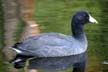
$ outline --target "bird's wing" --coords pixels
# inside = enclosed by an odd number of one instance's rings
[[[62,34],[58,33],[45,33],[43,34],[42,34],[35,36],[29,38],[24,40],[22,43],[23,44],[20,44],[18,48],[21,50],[26,51],[26,52],[31,54],[35,56],[45,57],[49,57],[48,56],[50,57],[61,56],[67,55],[70,51],[70,49],[69,49],[71,46],[72,45],[71,40],[71,38],[73,37]]]

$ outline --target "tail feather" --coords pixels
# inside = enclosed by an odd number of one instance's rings
[[[13,49],[16,53],[21,54],[22,52],[22,51],[18,49],[18,46],[23,43],[19,42],[18,42],[16,43],[12,46],[11,45],[12,51]]]
[[[20,42],[15,43],[12,47],[13,48],[18,48],[18,45],[23,44]]]

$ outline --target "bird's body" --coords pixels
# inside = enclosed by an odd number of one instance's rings
[[[78,40],[74,38],[71,36],[66,35],[58,33],[44,33],[36,36],[34,36],[30,37],[26,39],[22,42],[20,43],[16,49],[21,50],[22,52],[21,54],[29,56],[44,57],[53,57],[68,56],[73,55],[80,54],[86,51],[87,47],[87,41],[85,36],[85,39],[81,40]]]

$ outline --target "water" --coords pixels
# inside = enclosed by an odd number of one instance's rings
[[[71,21],[71,17],[74,12],[78,10],[86,10],[95,18],[96,18],[98,22],[99,20],[99,24],[98,25],[94,24],[89,24],[85,26],[85,30],[88,40],[89,45],[88,48],[88,60],[87,65],[86,72],[108,72],[108,65],[104,64],[101,64],[105,61],[108,61],[108,29],[108,6],[107,8],[108,1],[106,0],[74,0],[36,0],[36,8],[35,19],[40,26],[41,32],[59,32],[61,33],[70,35],[71,33],[70,23]],[[72,68],[71,68],[64,71],[58,71],[61,72],[71,72]],[[45,72],[44,70],[43,72]]]

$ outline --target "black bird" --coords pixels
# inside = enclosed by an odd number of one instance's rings
[[[84,32],[84,25],[88,23],[88,22],[97,23],[98,23],[88,12],[84,11],[77,11],[73,16],[71,24],[72,30],[72,36],[66,35],[59,33],[42,33],[42,34],[30,37],[21,42],[17,43],[13,46],[12,45],[12,49],[16,51],[17,52],[17,56],[11,61],[15,66],[16,68],[20,68],[25,66],[20,66],[29,58],[35,57],[35,59],[31,59],[29,64],[30,64],[28,68],[33,69],[31,68],[39,69],[54,70],[58,70],[65,69],[70,66],[72,66],[74,67],[73,72],[84,72],[85,69],[86,59],[87,41],[86,36]]]

